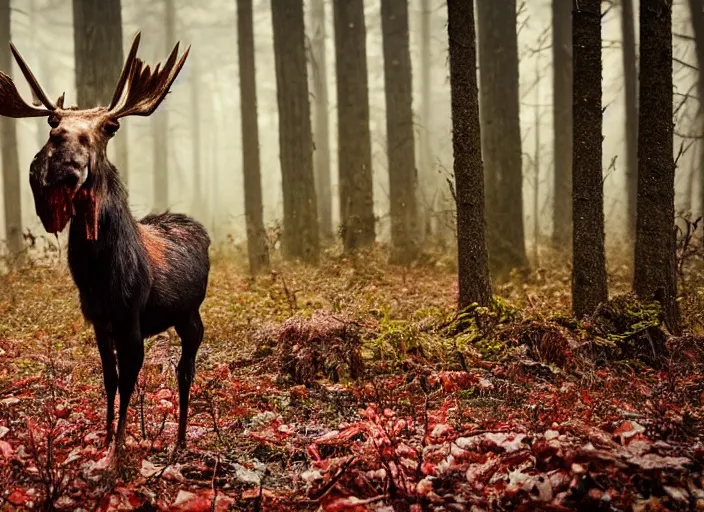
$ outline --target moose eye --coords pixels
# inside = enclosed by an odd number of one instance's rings
[[[113,120],[109,120],[111,121],[107,121],[103,126],[103,129],[106,134],[106,135],[111,136],[115,134],[118,130],[120,126],[119,122]]]
[[[49,124],[51,128],[57,128],[59,125],[59,120],[58,118],[54,116],[50,116],[48,119],[48,124]]]

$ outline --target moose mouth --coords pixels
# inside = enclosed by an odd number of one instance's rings
[[[33,193],[36,211],[46,231],[53,234],[61,232],[75,213],[74,202],[88,176],[88,166],[81,171],[72,170],[65,172],[61,172],[62,178],[49,185],[45,180],[31,179],[35,177],[30,175],[30,182]]]

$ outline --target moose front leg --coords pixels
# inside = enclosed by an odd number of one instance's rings
[[[118,370],[118,387],[120,398],[119,412],[115,442],[115,464],[119,466],[124,447],[127,417],[129,405],[144,359],[144,346],[138,323],[130,328],[123,336],[116,336],[116,342]]]
[[[115,349],[113,340],[105,330],[99,328],[95,328],[96,340],[101,358],[104,384],[107,400],[107,411],[106,434],[105,446],[108,447],[113,440],[114,407],[115,399],[118,386],[118,381],[117,364],[114,351]]]

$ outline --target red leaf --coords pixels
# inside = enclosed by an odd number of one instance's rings
[[[580,392],[580,396],[583,402],[587,405],[591,407],[593,405],[593,401],[587,389],[582,389]]]
[[[58,404],[55,411],[57,417],[65,419],[66,417],[67,419],[70,414],[70,409],[66,406],[62,404]]]
[[[10,503],[16,506],[21,506],[25,505],[30,498],[24,491],[20,489],[15,489],[17,490],[13,491],[7,499]]]

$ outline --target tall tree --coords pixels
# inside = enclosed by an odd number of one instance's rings
[[[190,55],[190,67],[189,74],[191,99],[190,97],[191,109],[191,118],[190,122],[192,149],[191,153],[192,159],[193,186],[192,205],[192,213],[198,217],[205,213],[203,204],[204,196],[202,188],[201,141],[201,110],[200,99],[201,95],[200,78],[200,72],[197,54]]]
[[[333,5],[336,61],[338,128],[338,152],[340,215],[342,226],[344,247],[346,251],[353,251],[361,247],[371,245],[375,238],[371,144],[369,120],[369,106],[366,47],[366,32],[363,0],[334,0]]]
[[[320,245],[317,221],[317,209],[313,168],[313,148],[305,48],[303,0],[273,0],[271,4],[279,121],[279,137],[284,209],[284,230],[282,240],[283,251],[286,257],[312,263],[318,263]]]
[[[554,100],[553,116],[554,138],[554,165],[553,232],[552,240],[554,249],[561,251],[570,246],[572,227],[572,149],[573,143],[572,120],[572,4],[565,0],[553,0],[552,5],[553,96]]]
[[[573,99],[573,131],[574,135],[572,177],[573,205],[573,267],[572,284],[573,312],[578,318],[593,314],[599,303],[606,301],[608,297],[605,261],[602,164],[602,94],[601,85],[602,71],[601,48],[601,0],[573,0],[573,48],[574,70]]]
[[[640,89],[648,93],[640,95],[638,141],[638,194],[636,232],[634,290],[643,300],[656,299],[661,302],[667,326],[673,333],[680,333],[679,309],[676,300],[677,293],[676,270],[676,241],[674,219],[674,182],[675,168],[673,154],[672,35],[672,0],[640,0]]]
[[[46,57],[46,52],[39,37],[34,37],[34,47],[33,66],[39,70],[40,75],[46,88],[51,89],[51,84],[48,79],[52,74],[47,72],[48,64]],[[46,142],[47,135],[49,128],[45,118],[39,117],[35,119],[37,124],[36,137],[37,148],[41,148]],[[39,24],[39,13],[36,4],[38,0],[30,0],[29,5],[29,15],[32,22],[31,28],[35,33],[42,29]]]
[[[153,206],[155,210],[160,211],[169,208],[169,183],[168,160],[168,134],[169,124],[167,108],[162,107],[152,115],[153,149],[154,153],[153,160],[154,167],[153,176]],[[175,42],[176,15],[175,11],[174,0],[164,0],[165,31],[164,40],[164,51],[168,53]]]
[[[255,48],[254,44],[252,0],[237,0],[238,39],[239,59],[240,94],[245,208],[249,263],[251,274],[255,275],[269,265],[269,255],[265,227],[264,228],[260,164],[255,63]]]
[[[326,239],[333,239],[332,200],[329,129],[329,104],[327,80],[326,47],[325,0],[313,0],[310,13],[311,23],[311,57],[312,81],[314,100],[313,132],[315,149],[314,156],[314,162],[316,193],[318,209],[318,217],[321,236]]]
[[[422,217],[422,223],[421,228],[426,236],[431,234],[432,228],[431,217],[434,209],[435,181],[433,174],[433,160],[431,146],[432,114],[431,73],[433,65],[431,61],[431,44],[432,40],[431,25],[431,11],[430,0],[421,0],[420,13],[420,71],[421,121],[423,126],[420,131],[419,146],[419,157],[420,177],[419,182]]]
[[[73,0],[75,71],[78,107],[91,108],[97,106],[108,106],[123,65],[124,58],[121,9],[121,0]],[[114,140],[116,158],[115,163],[123,178],[128,179],[127,123],[123,119],[120,137]]]
[[[417,186],[417,172],[415,164],[414,131],[412,105],[412,87],[408,19],[408,0],[381,0],[381,12],[384,64],[387,134],[387,146],[389,167],[391,234],[393,247],[392,262],[406,264],[414,259],[418,251],[417,242],[418,227],[416,190]]]
[[[627,205],[626,225],[627,239],[632,245],[635,239],[637,192],[637,174],[638,170],[637,151],[638,111],[637,85],[638,81],[637,72],[636,42],[635,37],[633,0],[622,0],[622,11],[621,15],[623,40],[622,47],[624,82],[625,86],[624,90],[626,114],[625,119],[626,141],[626,171]]]
[[[457,205],[457,232],[459,275],[459,308],[463,309],[474,303],[487,307],[491,300],[491,280],[488,265],[488,257],[485,238],[484,202],[484,174],[482,160],[476,63],[476,47],[473,0],[448,0],[448,27],[454,168]]]
[[[21,195],[21,184],[15,119],[0,117],[0,139],[2,154],[2,183],[5,223],[5,236],[8,250],[11,257],[16,258],[21,258],[23,247]],[[0,70],[7,74],[11,74],[12,64],[10,49],[6,42],[11,41],[11,15],[10,0],[0,0],[0,40],[6,43],[0,45]]]
[[[697,90],[700,103],[699,116],[703,134],[704,132],[704,2],[701,0],[689,0],[692,27],[694,35],[695,49],[699,71],[698,75]],[[704,211],[704,139],[700,143],[699,155],[700,185],[700,192],[701,210]]]
[[[482,126],[482,138],[483,154],[487,177],[487,211],[489,254],[492,271],[503,277],[512,269],[528,267],[524,236],[522,185],[522,155],[519,116],[519,77],[516,0],[477,0],[477,18],[479,53],[479,74]]]

